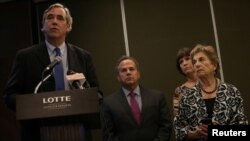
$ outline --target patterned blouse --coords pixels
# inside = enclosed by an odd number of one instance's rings
[[[197,84],[192,88],[187,90],[185,95],[182,95],[181,102],[180,100],[179,110],[177,114],[174,118],[174,128],[176,136],[177,141],[183,140],[187,133],[194,131],[198,128],[200,121],[208,116],[206,107],[204,99],[202,99],[201,89],[199,84]],[[236,87],[230,84],[224,83],[218,83],[217,94],[214,103],[212,119],[212,122],[218,125],[231,125],[248,124],[247,118],[244,112],[243,104],[243,100],[239,91]]]
[[[180,86],[175,89],[175,93],[173,97],[173,115],[175,116],[177,113],[179,108],[179,104],[182,97],[182,95],[186,94],[186,91],[189,89],[191,89],[183,85],[181,86]]]

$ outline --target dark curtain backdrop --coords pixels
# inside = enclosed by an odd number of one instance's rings
[[[193,47],[198,43],[210,44],[215,46],[215,41],[210,8],[209,0],[177,0],[173,1],[167,0],[124,0],[130,55],[135,57],[139,60],[142,75],[141,84],[147,87],[164,91],[171,109],[172,105],[172,96],[176,86],[180,85],[186,79],[176,70],[175,63],[175,57],[178,49],[184,47]],[[121,55],[125,55],[125,47],[120,4],[120,0],[63,0],[62,3],[67,5],[70,10],[73,17],[73,28],[71,32],[68,36],[68,41],[91,52],[93,57],[102,90],[106,96],[117,90],[119,85],[116,79],[114,68],[116,61]],[[240,90],[244,99],[245,108],[247,116],[250,117],[250,97],[249,93],[250,65],[248,55],[250,51],[249,43],[250,37],[250,0],[226,0],[214,1],[213,3],[218,34],[223,69],[226,82],[233,84]],[[0,3],[0,11],[1,15],[0,30],[1,43],[0,60],[1,64],[0,75],[1,75],[0,86],[1,98],[3,95],[3,88],[6,83],[16,51],[43,40],[43,35],[40,33],[42,13],[47,6],[56,1],[36,0],[23,0]],[[0,140],[16,141],[20,140],[19,133],[20,133],[18,124],[15,120],[15,114],[8,110],[4,104],[2,99],[0,99],[0,136]],[[99,141],[101,133],[100,130],[93,130],[94,140]],[[173,136],[171,140],[175,140]]]

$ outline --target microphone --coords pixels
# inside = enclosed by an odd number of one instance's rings
[[[50,70],[56,66],[54,65],[56,65],[62,61],[62,58],[60,56],[56,56],[56,58],[50,63],[52,64],[50,64],[45,68],[43,72]]]
[[[52,64],[50,64],[43,70],[42,75],[42,79],[36,86],[34,92],[34,94],[36,94],[41,86],[42,86],[44,82],[52,76],[52,71],[48,72],[48,74],[47,72],[49,70],[50,70],[56,66],[54,65],[56,65],[62,61],[62,58],[60,56],[56,56],[56,58],[50,63]],[[47,73],[47,74],[46,74],[46,78],[45,76],[45,72],[46,73]]]
[[[85,75],[84,77],[83,73],[77,73],[71,70],[70,69],[67,73],[66,78],[71,86],[76,89],[84,89],[83,85],[86,80]]]

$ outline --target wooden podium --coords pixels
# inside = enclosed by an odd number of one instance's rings
[[[100,128],[100,117],[99,100],[97,92],[97,88],[88,88],[81,90],[59,91],[47,92],[34,94],[20,95],[16,96],[16,116],[17,120],[22,121],[34,121],[39,123],[40,129],[41,141],[87,141],[91,140],[90,130]]]

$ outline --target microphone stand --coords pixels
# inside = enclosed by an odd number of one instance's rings
[[[34,94],[37,94],[38,90],[44,82],[52,76],[53,72],[54,71],[50,71],[50,72],[44,79],[44,73],[47,71],[43,71],[42,76],[42,80],[38,83],[36,87],[35,86]]]

